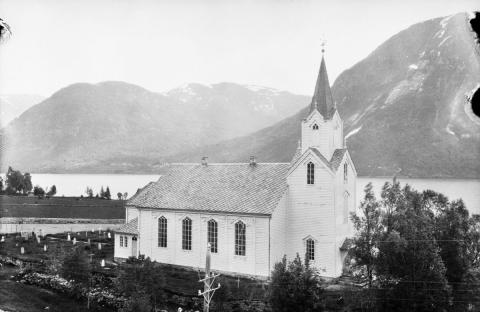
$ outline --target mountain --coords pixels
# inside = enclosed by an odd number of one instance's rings
[[[413,25],[390,38],[364,59],[340,75],[331,88],[340,114],[343,119],[348,146],[359,175],[372,176],[400,175],[414,177],[435,177],[480,178],[480,119],[473,114],[471,106],[467,99],[480,84],[480,50],[475,41],[475,36],[470,27],[468,14],[463,13],[434,19]],[[291,161],[300,135],[300,121],[307,115],[307,107],[293,116],[252,134],[193,150],[189,153],[177,155],[169,160],[184,161],[194,161],[201,155],[208,155],[211,161],[245,161],[251,155],[256,155],[259,161]]]
[[[7,94],[3,95],[0,95],[0,128],[4,127],[11,121],[20,115],[29,108],[34,105],[39,103],[45,99],[43,96],[32,94]]]
[[[3,129],[1,135],[2,145],[2,171],[9,165],[24,171],[43,172],[101,172],[146,170],[154,163],[160,163],[165,156],[253,132],[266,125],[270,125],[299,110],[306,101],[306,97],[259,86],[243,86],[231,83],[222,83],[211,85],[189,84],[162,94],[149,91],[143,88],[123,82],[103,82],[96,84],[78,83],[60,90],[47,99],[29,109]]]

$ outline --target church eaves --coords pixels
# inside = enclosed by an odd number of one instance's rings
[[[322,59],[313,97],[312,100],[309,113],[310,115],[314,110],[318,110],[322,116],[326,119],[331,119],[334,114],[336,109],[334,101],[332,95],[328,78],[325,62],[323,55],[322,54]]]

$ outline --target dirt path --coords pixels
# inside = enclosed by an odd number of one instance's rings
[[[58,294],[54,292],[37,287],[16,282],[11,280],[10,276],[16,272],[16,268],[7,266],[0,267],[0,309],[10,312],[11,311],[19,312],[60,311],[84,312],[89,311],[84,304],[67,297]]]

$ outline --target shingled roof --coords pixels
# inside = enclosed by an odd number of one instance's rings
[[[310,147],[309,149],[313,151],[318,158],[324,163],[326,167],[332,170],[335,170],[332,167],[331,163],[327,160],[317,148]]]
[[[138,235],[138,218],[134,218],[129,222],[123,225],[114,232],[118,233],[122,233],[127,234]]]
[[[331,119],[336,111],[335,102],[334,102],[330,86],[326,67],[325,62],[323,55],[322,56],[321,64],[317,80],[314,93],[310,107],[309,114],[316,110],[320,112],[325,119]]]
[[[257,214],[270,215],[273,211],[287,188],[286,177],[290,163],[258,163],[252,166],[247,163],[236,163],[234,164],[209,164],[205,166],[198,164],[180,164],[170,165],[165,168],[165,173],[157,180],[159,181],[149,184],[126,203],[137,207],[174,210],[184,210],[210,212],[221,212],[245,214]]]
[[[334,152],[330,161],[330,163],[332,167],[332,169],[336,171],[338,168],[347,150],[346,148],[342,149],[336,149]]]

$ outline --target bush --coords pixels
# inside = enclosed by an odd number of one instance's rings
[[[272,274],[269,296],[269,300],[273,311],[278,312],[301,311],[308,312],[323,311],[323,298],[321,297],[323,290],[318,272],[314,268],[310,267],[307,261],[303,263],[298,254],[292,262],[287,263],[285,255],[281,262],[275,264]]]
[[[90,276],[90,265],[87,254],[84,249],[76,248],[73,252],[64,259],[62,266],[62,276],[69,280],[73,280],[78,283],[84,285],[88,283]]]

